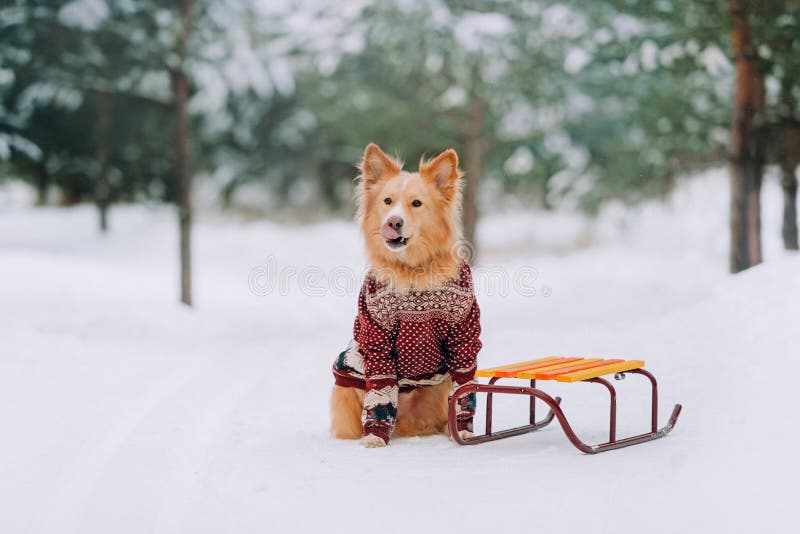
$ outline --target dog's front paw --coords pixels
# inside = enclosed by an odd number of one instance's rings
[[[458,436],[463,440],[474,436],[473,432],[472,432],[468,430],[462,430],[458,431]],[[453,441],[453,437],[452,436],[448,434],[448,438],[452,441]]]
[[[369,448],[373,448],[382,447],[386,446],[386,442],[380,437],[370,434],[369,434],[362,437],[360,442],[364,447]]]

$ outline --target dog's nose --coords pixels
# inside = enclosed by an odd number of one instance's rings
[[[386,223],[392,228],[396,231],[399,231],[403,225],[403,220],[401,217],[397,216],[391,216],[393,217],[389,217]]]

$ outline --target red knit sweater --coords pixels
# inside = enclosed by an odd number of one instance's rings
[[[364,433],[377,435],[388,443],[397,413],[398,391],[442,383],[448,376],[452,377],[454,389],[473,380],[480,346],[480,311],[474,296],[470,267],[464,262],[459,277],[434,290],[424,291],[394,291],[368,274],[359,296],[358,313],[354,326],[354,339],[349,348],[341,354],[334,365],[335,380],[338,385],[364,388],[366,392],[362,417]],[[474,411],[474,394],[459,400],[458,429],[471,430]]]

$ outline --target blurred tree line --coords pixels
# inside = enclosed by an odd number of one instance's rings
[[[576,207],[593,212],[608,198],[630,202],[666,195],[679,175],[726,161],[731,169],[731,270],[738,271],[760,261],[760,218],[758,194],[765,164],[781,167],[785,194],[784,237],[785,247],[797,249],[796,172],[800,156],[800,0],[559,0],[362,0],[350,2],[299,0],[68,0],[5,0],[0,15],[0,179],[25,179],[37,189],[39,204],[96,202],[102,230],[108,227],[107,211],[113,203],[158,200],[179,205],[184,269],[184,301],[191,302],[189,280],[192,176],[224,205],[245,206],[263,213],[349,210],[355,163],[369,141],[407,158],[412,167],[421,156],[452,146],[459,152],[466,175],[464,218],[466,238],[474,241],[479,209],[512,195],[523,205]]]

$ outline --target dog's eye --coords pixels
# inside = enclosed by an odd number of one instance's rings
[[[413,199],[412,206],[416,207],[420,207],[422,204],[423,203],[419,200],[414,200]]]
[[[386,205],[390,205],[392,203],[392,199],[388,197],[384,199],[384,201]]]

